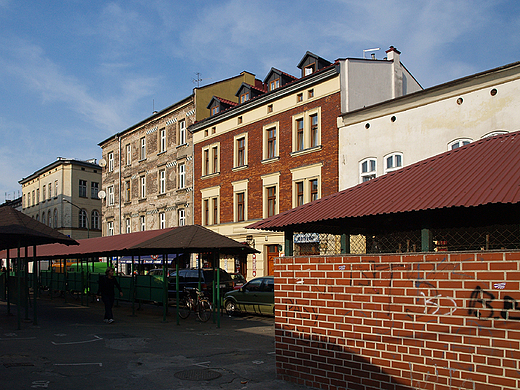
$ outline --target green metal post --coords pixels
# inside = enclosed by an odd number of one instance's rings
[[[39,289],[39,281],[38,262],[36,258],[36,245],[34,245],[33,248],[33,296],[34,300],[33,305],[33,324],[36,325],[38,324],[37,319],[37,297]]]
[[[421,251],[424,252],[428,252],[433,250],[433,242],[431,230],[424,227],[421,231]]]
[[[285,247],[285,256],[293,256],[293,232],[291,231],[287,231],[284,233]]]
[[[17,322],[18,328],[16,329],[20,330],[21,328],[21,297],[20,264],[20,243],[18,244],[17,253],[16,271],[17,291]]]
[[[132,255],[131,272],[132,278],[131,287],[132,307],[132,316],[136,316],[135,313],[135,308],[136,288],[136,284],[137,276],[134,269],[134,255]]]
[[[29,285],[28,264],[28,247],[25,247],[24,271],[24,286],[25,294],[24,298],[25,304],[25,321],[29,321],[29,304],[30,300],[29,291]]]
[[[216,302],[218,286],[217,281],[217,276],[215,264],[216,264],[216,257],[215,252],[212,252],[212,271],[213,275],[212,288],[212,301],[213,323],[216,323],[216,309],[217,307]]]
[[[180,295],[179,290],[179,259],[177,255],[176,262],[176,317],[177,325],[180,325],[179,306]]]
[[[6,272],[6,288],[7,308],[7,312],[9,316],[11,314],[10,305],[10,295],[11,295],[9,286],[10,280],[10,275],[11,271],[10,269],[12,266],[12,260],[9,256],[10,252],[10,248],[7,248],[7,256],[6,263],[7,261]]]
[[[163,272],[163,322],[166,322],[167,311],[168,305],[168,278],[166,264],[165,259],[165,255],[164,253],[162,258]]]
[[[216,298],[217,306],[216,310],[217,316],[217,328],[220,328],[220,264],[218,264],[217,271],[217,300]],[[215,254],[216,260],[219,261],[220,259],[220,255],[218,250]]]
[[[342,234],[340,239],[341,241],[341,254],[349,254],[350,252],[350,235],[346,234]]]

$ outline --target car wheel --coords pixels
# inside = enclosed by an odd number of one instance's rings
[[[227,314],[230,315],[235,314],[237,311],[236,303],[232,300],[229,300],[225,302],[225,309]]]

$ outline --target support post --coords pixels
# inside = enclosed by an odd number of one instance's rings
[[[285,244],[284,246],[285,256],[293,256],[293,232],[291,231],[287,231],[285,232],[284,233],[284,238]]]
[[[350,235],[346,234],[342,234],[340,238],[341,244],[341,254],[349,254],[351,249],[350,246]]]
[[[423,228],[421,231],[421,251],[424,252],[428,252],[433,250],[433,240],[431,230],[427,228]]]
[[[37,299],[39,288],[39,281],[38,262],[36,256],[36,245],[34,245],[33,248],[33,283],[34,281],[33,290],[33,296],[34,300],[33,305],[33,325],[38,325],[37,318]]]

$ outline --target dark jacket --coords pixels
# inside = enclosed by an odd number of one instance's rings
[[[110,296],[114,297],[115,295],[114,290],[115,286],[121,292],[123,291],[122,290],[119,284],[116,279],[117,278],[108,278],[108,277],[104,275],[100,275],[99,280],[99,284],[98,295]]]

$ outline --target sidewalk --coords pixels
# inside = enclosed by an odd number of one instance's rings
[[[274,345],[274,318],[246,316],[230,317],[222,314],[220,329],[211,319],[206,323],[200,323],[192,313],[188,319],[176,323],[175,308],[169,308],[169,315],[164,323],[162,307],[146,304],[133,317],[131,304],[125,302],[114,308],[115,323],[109,325],[103,322],[104,307],[101,302],[90,302],[88,307],[79,305],[79,301],[68,299],[66,304],[62,298],[50,299],[44,296],[38,303],[38,326],[22,321],[22,330],[17,330],[16,305],[11,305],[11,316],[7,315],[7,304],[0,301],[0,388],[18,390],[42,387],[56,390],[127,389],[255,389],[308,389],[305,387],[276,379]]]

